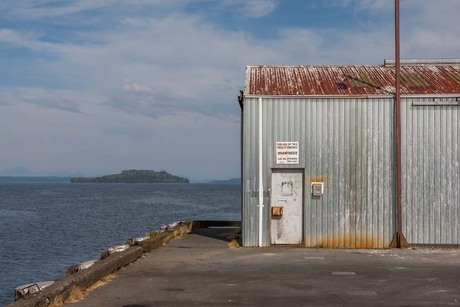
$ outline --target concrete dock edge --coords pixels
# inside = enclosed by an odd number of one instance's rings
[[[20,299],[6,306],[10,307],[40,307],[47,306],[57,299],[64,301],[68,298],[73,289],[85,290],[104,277],[113,273],[135,261],[145,253],[148,253],[177,237],[188,233],[193,229],[194,221],[181,222],[176,226],[138,243],[119,253],[115,253],[102,260],[98,261],[92,266],[87,269],[83,270],[59,280],[50,286],[37,293],[31,295],[25,299]]]

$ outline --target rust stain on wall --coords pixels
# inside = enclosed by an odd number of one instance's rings
[[[378,236],[370,234],[363,234],[358,232],[356,233],[350,233],[342,234],[331,236],[325,236],[324,239],[313,244],[307,245],[308,247],[321,248],[345,248],[368,249],[372,249],[376,248],[389,247],[390,242],[381,242],[381,238],[378,238]]]
[[[306,179],[310,182],[321,182],[326,183],[327,181],[327,177],[325,176],[318,176],[316,177],[309,177]]]

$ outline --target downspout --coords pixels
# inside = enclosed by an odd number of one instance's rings
[[[262,120],[263,122],[262,113],[262,99],[263,98],[259,97],[259,108],[258,112],[259,124],[258,130],[259,129],[259,167],[259,189],[258,193],[259,203],[259,237],[258,239],[259,247],[263,246],[262,242],[263,238],[263,198],[264,194],[263,187],[263,148],[262,144],[263,138],[263,130]]]
[[[244,93],[241,89],[240,91],[240,95],[238,97],[238,102],[241,110],[240,129],[240,176],[241,184],[240,182],[241,188],[240,198],[241,204],[240,202],[241,208],[241,215],[241,219],[243,218],[244,206],[244,183],[243,185],[244,180],[243,176],[244,172],[244,161],[243,163],[244,155],[244,147],[243,149],[244,143]],[[244,232],[243,230],[244,224],[243,222],[241,226],[242,228],[241,230],[243,234]]]

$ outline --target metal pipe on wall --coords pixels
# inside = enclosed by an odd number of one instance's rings
[[[260,96],[259,101],[259,128],[258,126],[259,134],[258,133],[259,141],[259,149],[258,147],[259,155],[259,172],[258,177],[259,175],[258,195],[259,203],[258,201],[259,211],[259,234],[258,241],[259,247],[263,246],[263,206],[264,208],[263,201],[264,192],[263,189],[263,148],[262,144],[263,138],[263,122],[262,124],[263,118],[262,99]]]
[[[240,132],[240,172],[241,188],[240,197],[241,215],[242,215],[244,211],[244,178],[244,169],[243,165],[244,157],[244,94],[243,90],[240,90],[240,94],[238,97],[238,102],[240,106],[241,113]],[[241,228],[243,228],[243,222]]]

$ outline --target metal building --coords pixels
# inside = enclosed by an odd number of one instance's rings
[[[394,124],[395,102],[395,63],[387,60],[384,65],[360,66],[248,66],[246,70],[246,85],[239,98],[242,115],[242,232],[243,246],[265,246],[279,244],[291,244],[309,247],[358,248],[381,248],[388,247],[396,230],[395,203],[395,147]],[[409,60],[401,63],[402,171],[402,230],[409,244],[460,244],[460,60],[427,60],[421,61]]]

